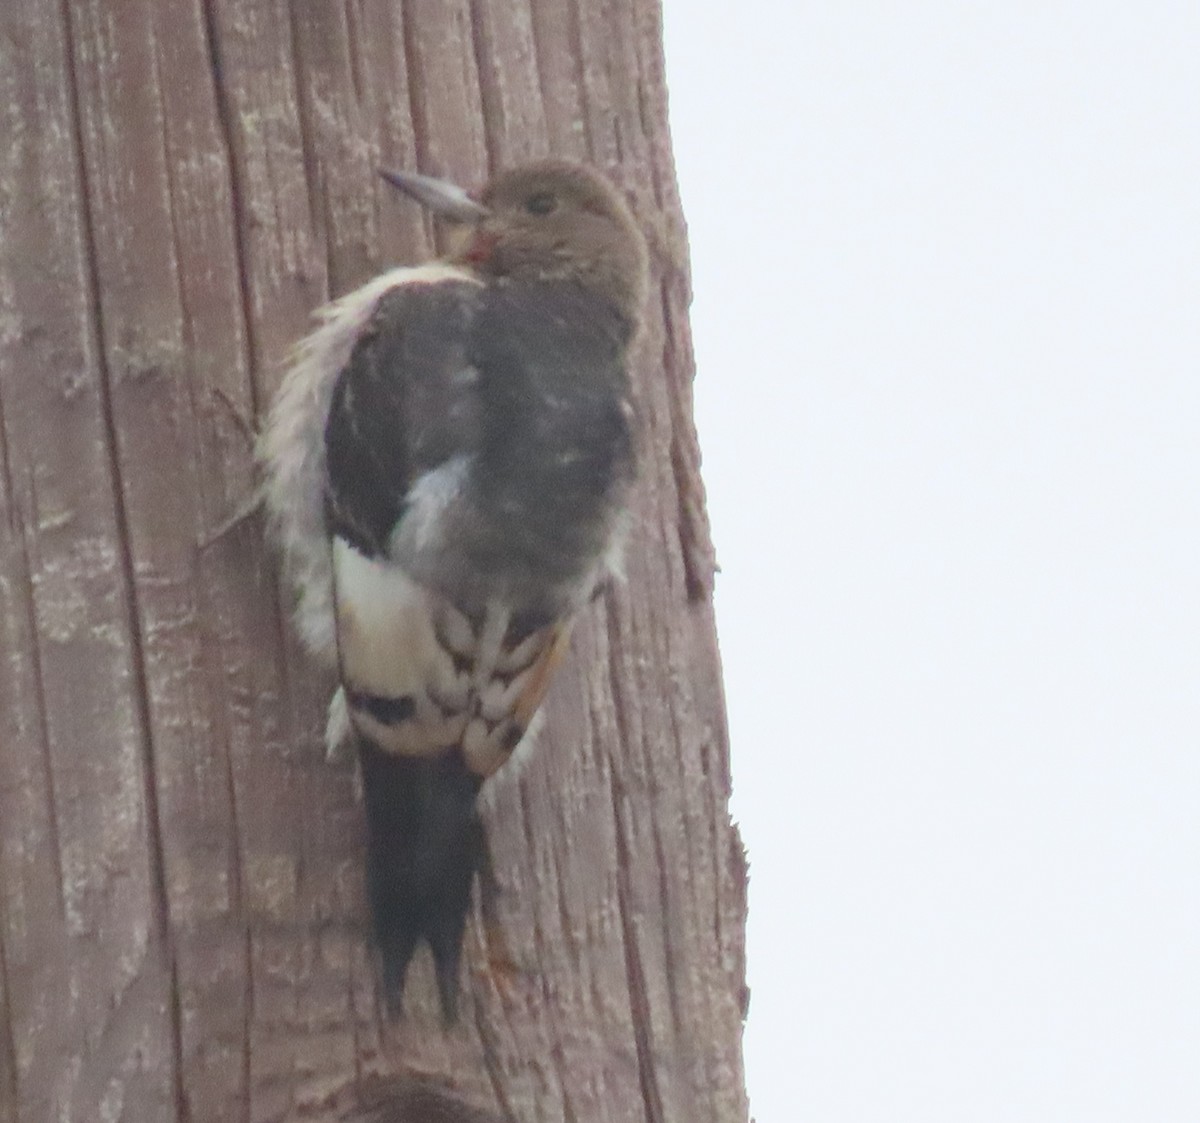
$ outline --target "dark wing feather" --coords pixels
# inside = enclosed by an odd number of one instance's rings
[[[379,555],[403,510],[408,491],[418,476],[477,444],[481,423],[477,376],[468,359],[469,339],[479,300],[479,286],[467,282],[445,281],[434,284],[401,284],[385,293],[353,350],[335,388],[325,432],[327,464],[327,511],[330,528],[370,558]]]

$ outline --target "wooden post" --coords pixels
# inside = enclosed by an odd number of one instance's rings
[[[263,1123],[287,1120],[740,1123],[747,1117],[741,1061],[745,868],[729,809],[728,751],[711,603],[712,562],[691,412],[686,246],[669,145],[659,12],[655,0],[61,0],[7,0],[0,8],[0,714],[0,1123]],[[553,692],[538,752],[519,774],[501,779],[487,804],[507,934],[525,972],[506,993],[471,969],[463,1025],[441,1032],[427,961],[417,963],[406,1019],[393,1027],[379,1018],[363,929],[362,830],[351,762],[326,760],[320,737],[330,684],[308,665],[292,637],[256,519],[206,541],[253,488],[253,425],[278,382],[281,361],[319,304],[391,265],[431,254],[431,229],[373,176],[380,163],[479,183],[490,171],[547,152],[590,161],[624,185],[656,251],[653,306],[637,364],[643,466],[627,581],[593,606]]]

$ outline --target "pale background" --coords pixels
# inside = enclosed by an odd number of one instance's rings
[[[749,1087],[758,1123],[1200,1122],[1200,47],[1200,5],[1193,3],[898,3],[665,0],[674,140],[694,259],[698,413],[719,561],[718,605],[734,745],[735,805],[751,857]]]

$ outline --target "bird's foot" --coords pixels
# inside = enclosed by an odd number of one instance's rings
[[[498,922],[485,920],[483,927],[483,956],[473,973],[488,984],[503,1003],[508,1004],[515,1000],[518,994],[533,976],[534,972],[516,958],[502,929]]]

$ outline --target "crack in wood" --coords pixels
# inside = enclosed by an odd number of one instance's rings
[[[610,789],[618,855],[617,874],[618,904],[630,1007],[642,1098],[649,1123],[667,1123],[660,1090],[657,1081],[649,999],[633,913],[633,890],[629,871],[632,858],[626,836],[626,819],[621,807],[621,786],[614,779]]]
[[[203,30],[208,57],[219,134],[226,155],[236,270],[242,317],[243,360],[249,377],[248,385],[251,407],[256,418],[262,413],[258,392],[258,377],[259,347],[250,280],[250,256],[247,226],[249,218],[244,195],[244,159],[234,123],[234,109],[226,82],[219,24],[216,9],[217,0],[200,0]]]
[[[590,118],[589,107],[590,98],[588,88],[586,69],[587,54],[585,50],[580,0],[568,0],[567,6],[568,18],[568,35],[572,50],[572,60],[575,65],[575,80],[577,85],[580,109],[580,117],[579,124],[583,139],[583,150],[588,156],[595,157],[595,147]]]
[[[634,906],[631,872],[633,861],[629,846],[626,817],[621,805],[623,787],[615,772],[609,771],[609,788],[617,853],[617,900],[627,983],[642,1099],[646,1110],[648,1123],[667,1123],[661,1092],[657,1080],[649,998],[633,912]],[[624,676],[617,660],[617,649],[611,638],[620,631],[612,601],[606,606],[609,621],[608,660],[608,677],[621,743],[628,748],[632,743],[624,715],[628,713],[621,686]]]
[[[693,368],[690,353],[683,354],[675,329],[673,311],[667,286],[665,282],[659,290],[664,346],[664,369],[678,371],[679,381],[667,385],[668,415],[671,428],[669,454],[677,501],[676,526],[683,565],[687,595],[690,602],[708,602],[712,596],[717,568],[706,511],[706,498],[700,471],[699,445],[691,415],[690,379]]]
[[[17,1123],[20,1098],[20,1075],[16,1047],[16,1032],[13,1025],[10,997],[11,992],[5,936],[8,926],[4,897],[0,894],[0,1113],[3,1123]]]
[[[140,733],[139,743],[146,822],[147,857],[158,948],[166,972],[171,1081],[179,1123],[187,1123],[189,1112],[183,1081],[182,1036],[178,972],[170,920],[149,701],[149,685],[142,639],[135,572],[131,544],[131,525],[126,507],[112,394],[112,380],[107,358],[104,323],[100,297],[101,281],[92,207],[94,198],[88,172],[76,62],[76,33],[70,0],[60,0],[59,14],[63,31],[68,114],[81,205],[79,211],[87,288],[86,302],[95,342],[99,402],[117,534],[117,552],[134,684],[133,699]]]
[[[409,115],[413,130],[413,140],[417,166],[416,170],[425,174],[432,174],[429,165],[430,142],[426,100],[421,84],[421,68],[414,16],[410,4],[406,3],[401,7],[401,30],[406,72],[406,90],[410,107]]]
[[[489,72],[487,61],[490,44],[486,43],[485,17],[481,8],[481,0],[469,0],[468,9],[472,54],[484,125],[483,138],[488,175],[494,175],[498,170],[496,163],[494,133],[498,131],[503,135],[505,125],[502,101],[495,87],[495,83]]]
[[[55,874],[56,901],[59,918],[66,924],[66,905],[64,895],[64,870],[55,781],[51,753],[48,709],[41,635],[39,631],[30,532],[13,487],[2,401],[0,399],[0,450],[3,454],[5,492],[9,500],[14,533],[19,542],[23,581],[21,598],[25,611],[29,648],[29,664],[37,713],[40,760],[45,788],[49,842]],[[34,490],[34,476],[30,474],[30,491]]]
[[[500,1057],[492,1041],[489,1026],[485,1023],[481,1004],[476,1001],[473,1005],[476,1030],[480,1042],[485,1070],[497,1104],[503,1115],[503,1123],[522,1123],[507,1093],[505,1078]]]
[[[252,1123],[252,1058],[251,1045],[254,1014],[253,989],[251,985],[253,966],[251,930],[246,911],[243,878],[243,859],[241,814],[233,765],[233,750],[227,725],[224,730],[221,754],[230,816],[230,859],[231,909],[235,917],[244,918],[241,927],[243,942],[243,967],[246,983],[239,1045],[241,1093],[240,1097],[241,1123]]]
[[[345,0],[344,7],[347,41],[348,67],[352,89],[356,103],[361,109],[364,97],[364,87],[361,69],[361,33],[359,27],[359,19],[354,0]]]
[[[545,973],[539,969],[538,973],[541,985],[545,1017],[549,1023],[550,1053],[555,1066],[556,1090],[561,1096],[565,1123],[572,1123],[574,1113],[570,1101],[560,1044],[562,1039],[561,1027],[557,1023],[556,1008]],[[528,800],[526,786],[522,784],[519,788],[520,814],[525,840],[525,853],[528,861],[539,852],[534,826],[535,819]],[[539,965],[546,961],[545,948],[547,936],[536,912],[534,912],[534,938]],[[558,895],[558,915],[563,927],[562,936],[566,939],[570,939],[570,925],[563,907],[564,902],[560,891]],[[552,851],[548,859],[558,868],[557,857]]]
[[[297,107],[302,165],[304,170],[310,227],[321,241],[324,258],[328,264],[330,235],[323,219],[326,213],[323,185],[315,145],[309,92],[313,86],[309,78],[308,62],[294,0],[286,0],[284,5],[293,66],[289,69],[293,82],[292,93]],[[330,296],[330,279],[327,267],[325,290],[325,298]]]

